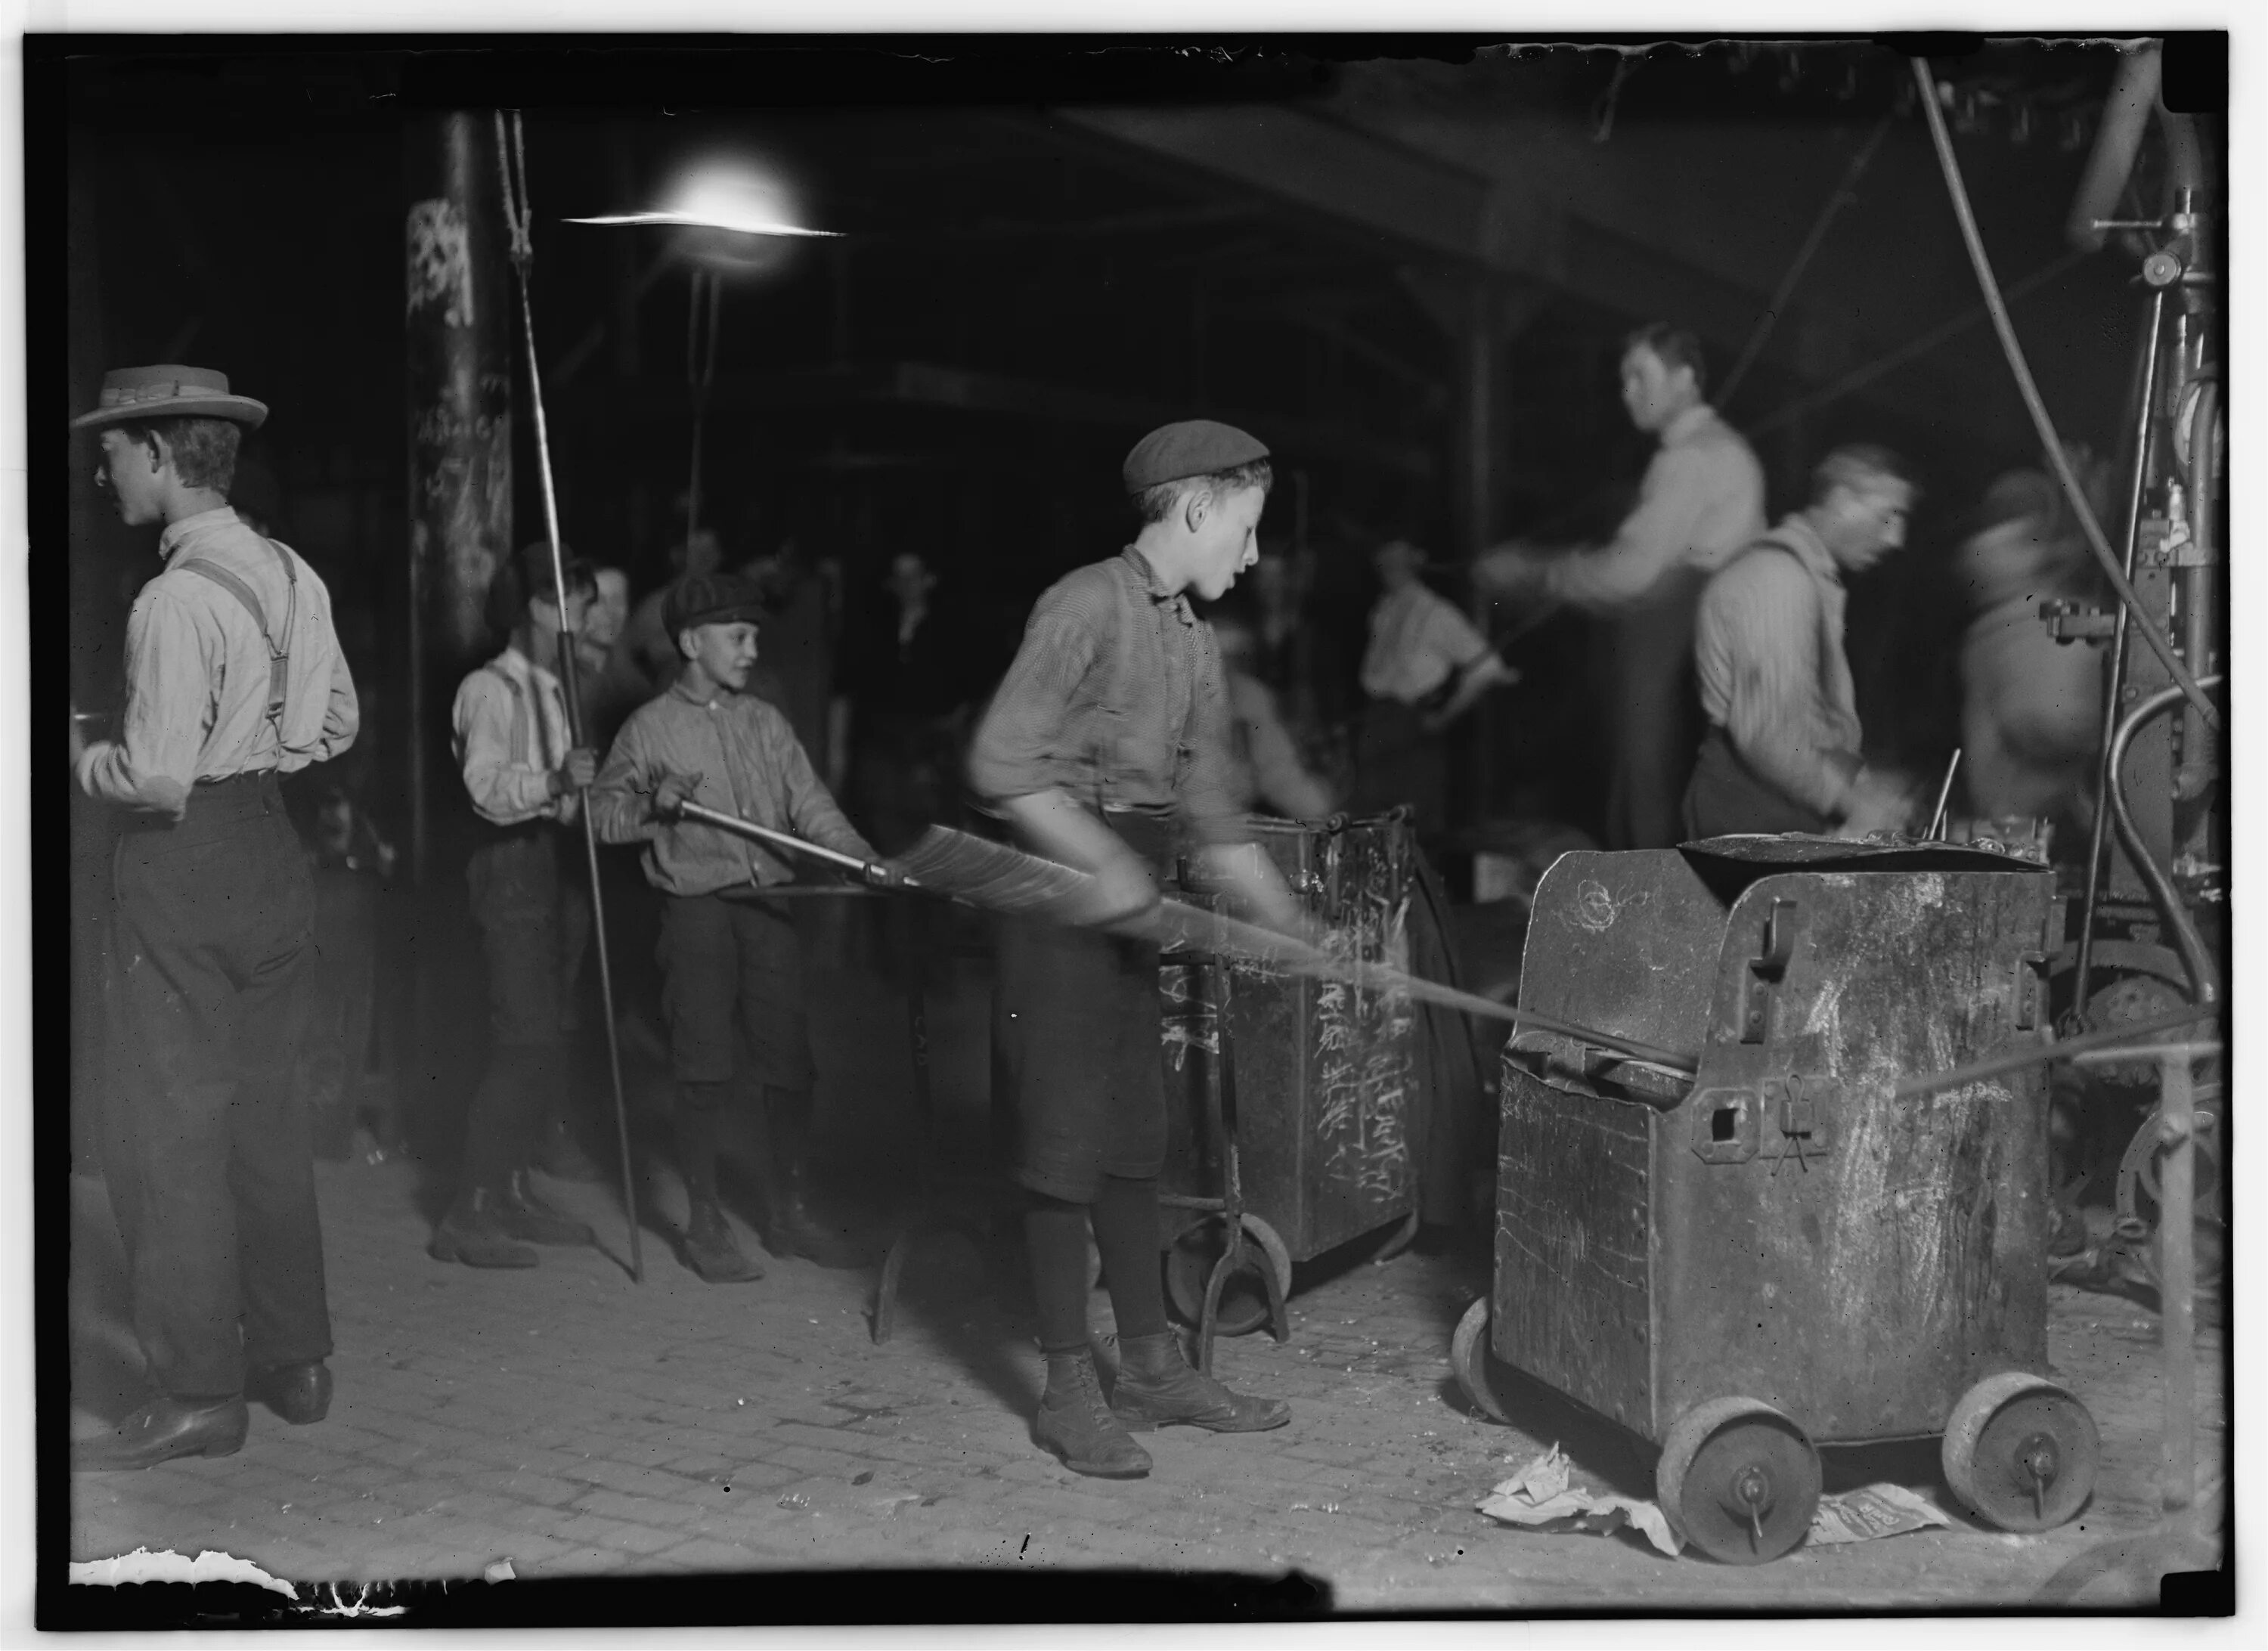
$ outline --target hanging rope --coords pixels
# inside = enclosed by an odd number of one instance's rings
[[[547,534],[554,577],[554,603],[559,617],[558,666],[569,717],[571,743],[579,748],[585,740],[575,648],[575,627],[570,605],[530,294],[533,249],[522,123],[519,112],[497,110],[495,116],[504,216],[510,238],[509,253],[515,274],[526,356],[534,438]],[[593,913],[593,939],[599,965],[604,1023],[615,1112],[633,1281],[643,1281],[643,1266],[634,1171],[616,1028],[607,925],[595,831],[585,787],[579,797]]]
[[[1953,150],[1927,61],[1917,56],[1910,62],[1961,232],[2004,351],[2047,459],[2109,583],[2134,617],[2136,630],[2206,725],[2218,733],[2223,726],[2222,716],[2144,608],[2088,505],[2029,369],[1994,276]]]

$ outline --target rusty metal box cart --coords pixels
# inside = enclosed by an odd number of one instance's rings
[[[1268,964],[1169,954],[1160,962],[1170,1135],[1164,1187],[1173,1220],[1166,1241],[1168,1291],[1178,1311],[1197,1322],[1211,1269],[1225,1247],[1221,1204],[1233,1135],[1246,1242],[1276,1275],[1278,1300],[1291,1288],[1290,1265],[1395,1222],[1408,1224],[1417,1210],[1416,1126],[1423,1104],[1422,1028],[1410,999],[1286,973]],[[1414,846],[1407,821],[1394,815],[1324,824],[1255,819],[1254,831],[1305,907],[1324,925],[1326,948],[1342,956],[1406,969]],[[1257,1328],[1270,1316],[1264,1280],[1240,1275],[1220,1308],[1219,1330],[1234,1335]],[[1209,1126],[1210,1108],[1224,1109],[1223,1128]],[[1224,1022],[1228,1058],[1219,1061]]]
[[[1522,969],[1521,1004],[1612,1036],[1698,1057],[1690,1074],[1523,1027],[1504,1055],[1493,1283],[1456,1335],[1456,1374],[1476,1404],[1503,1418],[1486,1363],[1491,1354],[1660,1446],[1656,1491],[1674,1527],[1707,1554],[1743,1564],[1776,1558],[1804,1539],[1820,1491],[1817,1445],[1941,1435],[1944,1473],[1962,1504],[2004,1529],[2039,1530],[2069,1520],[2089,1495],[2100,1443],[2085,1408],[2046,1378],[2047,1096],[2041,1066],[1900,1102],[1893,1086],[2043,1036],[2045,966],[2057,938],[2052,878],[2029,862],[1985,849],[1738,837],[1670,851],[1564,855],[1538,886]]]

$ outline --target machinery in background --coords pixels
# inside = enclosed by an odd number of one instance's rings
[[[2064,1030],[2074,1032],[2137,1023],[2186,1005],[2218,1001],[2228,934],[2228,815],[2222,738],[2186,699],[2152,649],[2135,645],[2134,625],[2154,626],[2202,684],[2214,686],[2224,668],[2227,550],[2226,383],[2217,199],[2198,117],[2168,111],[2159,98],[2159,51],[2148,45],[2126,59],[2066,228],[2075,245],[2099,247],[2110,240],[2138,261],[2146,305],[2133,393],[2122,555],[2139,608],[2044,602],[2040,616],[2058,641],[2105,650],[2106,690],[2092,841],[2070,896],[2074,916],[2053,966]],[[2113,1231],[2064,1260],[2064,1275],[2097,1286],[2157,1290],[2154,1235],[2160,1164],[2167,1150],[2152,1058],[2063,1073],[2058,1092],[2068,1198],[2117,1161]],[[2198,1213],[2211,1227],[2226,1220],[2226,1082],[2216,1060],[2201,1074],[2197,1096]],[[2155,217],[2114,214],[2149,189],[2164,205]]]

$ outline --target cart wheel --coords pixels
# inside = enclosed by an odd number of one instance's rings
[[[1247,1241],[1247,1263],[1225,1287],[1219,1308],[1216,1334],[1235,1336],[1246,1334],[1266,1324],[1270,1315],[1266,1280],[1257,1271],[1264,1264],[1273,1273],[1280,1294],[1289,1297],[1292,1268],[1287,1248],[1268,1223],[1248,1212],[1241,1217]],[[1224,1218],[1215,1214],[1189,1227],[1175,1238],[1165,1256],[1166,1283],[1170,1302],[1186,1323],[1199,1324],[1210,1274],[1223,1253]]]
[[[1491,1305],[1486,1296],[1475,1301],[1462,1317],[1452,1337],[1451,1364],[1459,1386],[1469,1404],[1497,1423],[1509,1425],[1511,1419],[1496,1390],[1491,1364],[1492,1355],[1489,1337]]]
[[[2099,1430],[2086,1408],[2060,1386],[2029,1373],[2010,1370],[1985,1378],[1960,1399],[1945,1426],[1940,1460],[1948,1485],[1964,1506],[1999,1529],[2017,1532],[2042,1531],[2062,1525],[2078,1514],[2091,1494],[2100,1460]]]
[[[1673,1529],[1707,1555],[1725,1564],[1750,1565],[1769,1562],[1794,1549],[1808,1535],[1822,1488],[1822,1470],[1816,1451],[1800,1428],[1786,1415],[1754,1398],[1728,1397],[1708,1401],[1686,1415],[1670,1430],[1656,1468],[1657,1499]]]

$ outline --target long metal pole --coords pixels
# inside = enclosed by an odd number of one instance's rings
[[[2115,782],[2110,763],[2113,738],[2120,716],[2131,612],[2123,603],[2117,606],[2107,670],[2094,813],[2091,828],[2072,1010],[2083,1018],[2090,993],[2093,950],[2110,806],[2110,788]],[[2122,563],[2131,583],[2138,553],[2139,526],[2155,432],[2154,404],[2166,290],[2154,289],[2147,323],[2133,468],[2130,483]]]
[[[2169,1512],[2187,1509],[2195,1497],[2194,1148],[2194,1097],[2190,1050],[2183,1049],[2161,1057],[2161,1137],[2167,1150],[2161,1177],[2159,1242],[2164,1397],[2164,1507]]]
[[[497,113],[500,166],[504,167],[505,199],[514,233],[513,258],[525,337],[541,490],[554,579],[554,599],[559,618],[558,652],[572,743],[579,748],[585,736],[574,644],[575,630],[564,576],[564,563],[529,291],[528,219],[519,122],[515,112],[507,151],[504,114]],[[589,787],[578,792],[593,918],[593,939],[599,965],[604,1024],[620,1153],[632,1279],[642,1283],[643,1271],[636,1182],[619,1050],[596,832],[589,805]]]

